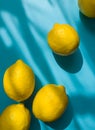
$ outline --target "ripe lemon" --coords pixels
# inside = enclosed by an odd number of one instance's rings
[[[31,68],[27,65],[21,60],[17,60],[16,63],[15,63],[8,68],[5,72],[3,80],[4,88],[5,91],[8,96],[12,99],[17,101],[21,101],[25,100],[29,97],[30,97],[34,89],[35,83],[35,79],[34,74]]]
[[[25,107],[23,104],[15,104],[8,106],[2,113],[0,119],[0,130],[29,130],[30,124],[30,119],[31,119],[29,110],[26,108]]]
[[[68,102],[68,96],[66,94],[64,86],[57,86],[54,84],[49,84],[45,86],[40,89],[36,95],[33,101],[32,109],[33,113],[35,116],[37,118],[43,121],[47,122],[51,122],[59,118],[64,112],[67,106]]]
[[[56,53],[60,55],[66,55],[64,56],[69,55],[72,53],[78,48],[79,44],[79,38],[78,34],[75,29],[71,26],[67,24],[57,24],[59,23],[55,24],[52,30],[50,30],[50,32],[48,34],[48,43],[51,49]]]
[[[80,10],[85,16],[95,18],[95,0],[78,0],[78,3]]]

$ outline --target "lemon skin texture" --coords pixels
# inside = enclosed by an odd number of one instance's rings
[[[54,23],[54,26],[50,31],[48,34],[47,38],[48,42],[49,45],[53,52],[60,55],[66,56],[71,54],[78,48],[80,40],[79,36],[77,32],[73,27],[68,24],[60,24],[56,23],[55,25]]]
[[[33,101],[32,109],[33,113],[37,119],[39,119],[45,122],[51,122],[57,120],[64,112],[68,104],[68,96],[66,94],[64,86],[57,86],[54,84],[49,84],[47,85],[46,85],[39,90],[36,95]]]
[[[90,18],[95,18],[95,0],[78,0],[78,5],[81,12],[82,13],[86,16]]]
[[[0,121],[0,130],[29,130],[31,117],[30,114],[29,110],[26,108],[25,108],[24,104],[20,103],[21,104],[14,104],[10,105],[7,107],[5,109],[1,114]]]
[[[14,100],[19,102],[22,101],[23,101],[30,97],[34,90],[35,84],[35,77],[33,72],[32,69],[21,60],[17,60],[16,63],[13,64],[5,71],[3,81],[4,88],[5,92],[8,96],[9,97]]]

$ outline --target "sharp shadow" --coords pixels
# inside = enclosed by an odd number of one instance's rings
[[[89,18],[84,15],[80,12],[79,11],[79,15],[82,22],[86,28],[90,31],[92,32],[90,33],[95,33],[95,18]]]
[[[44,123],[49,126],[55,130],[62,130],[66,128],[66,126],[67,128],[70,123],[71,123],[73,116],[73,112],[72,105],[70,101],[70,97],[69,99],[69,103],[67,108],[63,115],[57,120],[53,122],[49,123]]]
[[[31,122],[30,129],[33,130],[38,129],[36,130],[41,130],[40,124],[38,120],[39,119],[36,119],[32,112],[32,106],[33,100],[35,96],[38,91],[42,86],[42,84],[37,76],[35,74],[36,85],[35,83],[35,88],[33,93],[28,99],[23,102],[28,109],[30,110],[31,116]]]
[[[31,118],[30,129],[28,130],[41,130],[41,129],[40,125],[39,120],[36,119],[33,114],[31,114]]]
[[[81,43],[83,44],[85,50],[86,50],[89,57],[94,65],[95,65],[94,58],[95,60],[95,19],[88,18],[81,13],[80,14],[80,18],[81,22],[79,22],[77,26],[78,26],[78,31],[81,39]],[[85,58],[87,58],[86,56]]]
[[[56,61],[61,68],[70,73],[77,73],[77,72],[81,70],[79,69],[81,69],[83,64],[83,60],[82,55],[79,49],[77,51],[71,55],[67,56],[60,56],[54,53],[53,54]]]
[[[32,103],[35,96],[38,91],[42,86],[42,84],[38,77],[35,75],[35,79],[36,83],[35,81],[35,86],[33,94],[28,98],[29,99],[24,101],[25,106],[29,108],[31,111],[32,105]]]

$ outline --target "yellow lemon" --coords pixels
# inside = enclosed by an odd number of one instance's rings
[[[35,116],[37,118],[41,120],[46,122],[50,122],[54,121],[60,117],[64,112],[67,106],[68,102],[68,96],[66,94],[64,86],[58,86],[54,84],[50,84],[46,85],[39,90],[36,95],[33,101],[32,109],[33,113]]]
[[[75,29],[71,26],[67,24],[57,24],[59,23],[55,24],[52,30],[50,30],[50,32],[48,34],[48,43],[51,49],[56,53],[60,55],[68,55],[72,53],[78,48],[79,44],[79,36]]]
[[[23,104],[15,104],[8,106],[2,113],[0,119],[0,130],[29,130],[30,124],[30,119],[31,119],[29,110],[26,108],[25,107]]]
[[[95,18],[95,0],[78,0],[78,3],[80,10],[85,16]]]
[[[35,79],[34,74],[31,68],[27,65],[21,60],[17,60],[16,63],[15,63],[8,68],[5,72],[3,80],[4,88],[5,91],[8,96],[12,99],[17,101],[21,101],[25,100],[29,97],[30,97],[34,89],[35,83]]]

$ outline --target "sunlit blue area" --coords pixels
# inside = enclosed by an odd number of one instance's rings
[[[1,28],[0,31],[0,35],[3,41],[4,44],[5,42],[5,46],[10,47],[12,46],[11,38],[8,36],[8,32],[3,28]]]
[[[68,0],[15,0],[17,1],[9,0],[0,0],[0,114],[4,109],[8,105],[16,102],[10,99],[5,93],[3,87],[3,78],[5,70],[12,64],[16,62],[16,60],[21,59],[32,68],[35,74],[36,81],[35,90],[33,94],[29,99],[24,102],[27,107],[31,110],[31,106],[33,98],[38,90],[46,84],[49,83],[64,85],[69,98],[69,104],[65,112],[60,119],[54,122],[50,123],[45,123],[41,121],[36,119],[31,112],[32,119],[31,123],[30,130],[95,130],[95,97],[95,19],[90,19],[86,17],[81,14],[78,7],[77,0],[72,0],[74,1]],[[80,37],[80,45],[77,51],[73,54],[69,56],[65,57],[54,54],[48,45],[47,40],[47,35],[50,30],[54,25],[56,23],[66,23],[71,25],[75,28],[78,33]]]

